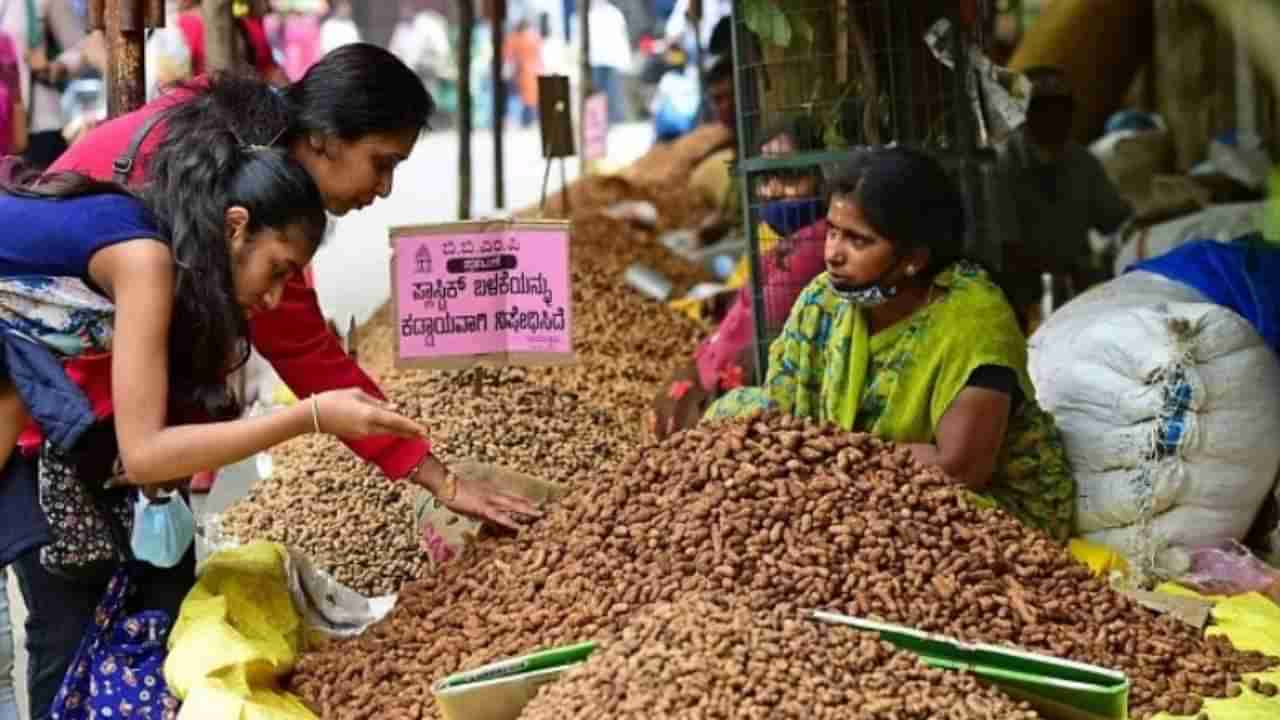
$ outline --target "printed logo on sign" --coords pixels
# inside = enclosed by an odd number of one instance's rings
[[[415,257],[415,272],[418,274],[431,274],[433,266],[432,263],[432,258],[429,246],[424,244],[418,250]]]

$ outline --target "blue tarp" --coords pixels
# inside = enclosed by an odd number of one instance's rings
[[[1229,243],[1207,240],[1195,241],[1179,247],[1163,255],[1130,266],[1127,271],[1141,270],[1161,275],[1171,280],[1193,287],[1215,303],[1231,309],[1249,322],[1272,350],[1280,355],[1280,250],[1264,244],[1260,235],[1248,235]]]

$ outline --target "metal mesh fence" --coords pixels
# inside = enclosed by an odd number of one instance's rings
[[[793,302],[808,283],[824,268],[826,174],[857,150],[894,143],[927,149],[941,159],[963,189],[969,209],[967,253],[996,267],[999,253],[991,250],[998,235],[991,204],[994,179],[994,152],[979,148],[980,121],[962,79],[968,77],[968,53],[959,49],[986,45],[983,15],[993,10],[982,0],[736,0],[734,11],[734,56],[743,221],[747,239],[755,333],[751,367],[757,382],[764,380],[768,346],[781,330]],[[953,31],[939,37],[936,22],[949,19]],[[943,50],[956,61],[948,68],[934,53]],[[925,40],[933,30],[932,46]]]

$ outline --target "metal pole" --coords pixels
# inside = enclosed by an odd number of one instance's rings
[[[474,27],[476,16],[474,0],[461,0],[459,7],[460,34],[459,39],[459,156],[459,218],[465,220],[471,218],[472,172],[471,144],[473,125],[473,100],[471,90],[471,61]]]
[[[113,117],[130,112],[145,104],[145,69],[144,36],[148,18],[147,3],[142,0],[107,0],[103,3],[94,2],[90,8],[90,28],[104,30],[108,59],[106,71],[109,116]]]
[[[743,220],[743,229],[747,235],[754,337],[754,380],[756,385],[763,385],[766,376],[768,363],[767,316],[762,265],[758,232],[753,222],[751,199],[751,176],[737,168],[733,168],[740,176],[740,201]],[[744,3],[738,0],[734,4],[731,25],[731,34],[733,65],[733,81],[735,96],[737,136],[737,161],[741,162],[749,157],[746,113],[755,109],[755,105],[748,106],[745,94],[747,87],[747,68],[755,66],[759,58],[753,56],[748,61],[746,39],[742,36],[743,28],[739,25]]]
[[[506,22],[507,8],[507,0],[491,0],[491,33],[493,52],[491,66],[493,94],[494,182],[495,207],[500,209],[505,207],[504,136],[507,101],[507,87],[503,77],[504,63],[504,30]]]
[[[579,147],[580,175],[585,177],[587,173],[587,165],[584,152],[586,145],[585,119],[586,101],[594,92],[591,69],[589,19],[591,0],[578,0],[579,32],[581,39],[581,95],[579,121],[580,140]]]

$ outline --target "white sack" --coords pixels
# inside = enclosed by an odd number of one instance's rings
[[[1194,289],[1146,272],[1125,274],[1078,297],[1050,316],[1030,340],[1029,367],[1040,405],[1056,418],[1077,482],[1077,530],[1086,538],[1135,554],[1145,504],[1149,509],[1152,546],[1141,551],[1156,552],[1171,545],[1197,545],[1245,537],[1266,494],[1272,490],[1280,463],[1280,363],[1247,321],[1228,309],[1209,302]]]

